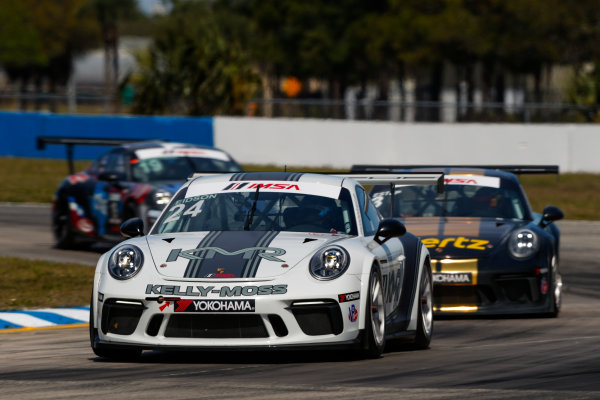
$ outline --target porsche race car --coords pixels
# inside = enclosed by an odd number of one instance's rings
[[[143,235],[143,221],[137,217],[126,221],[120,229],[128,239],[100,257],[95,272],[90,317],[90,344],[96,355],[109,358],[137,357],[144,349],[295,349],[320,346],[351,348],[369,357],[380,356],[388,339],[404,338],[419,348],[429,347],[433,330],[431,266],[429,252],[419,239],[406,231],[402,223],[392,219],[382,220],[359,181],[386,182],[441,183],[442,174],[377,176],[343,176],[275,172],[271,173],[240,173],[220,175],[196,175],[177,192],[147,235]]]
[[[375,186],[369,192],[377,209],[386,217],[401,220],[410,231],[419,237],[430,251],[434,285],[434,312],[436,316],[464,314],[533,314],[557,316],[561,308],[562,279],[559,269],[559,230],[553,222],[564,217],[562,211],[552,206],[545,207],[542,214],[533,213],[517,177],[512,173],[558,173],[558,167],[512,166],[493,168],[403,168],[399,166],[355,166],[352,171],[409,172],[444,172],[445,188],[441,195],[435,187],[407,185]]]
[[[214,172],[241,172],[241,167],[224,151],[213,148],[181,143],[156,141],[145,141],[124,144],[116,147],[103,155],[83,172],[69,176],[61,183],[54,196],[52,211],[52,226],[57,248],[70,248],[81,242],[89,242],[106,241],[113,242],[122,240],[119,229],[123,221],[132,217],[142,217],[146,228],[150,227],[172,196],[183,184],[188,176],[197,171]]]

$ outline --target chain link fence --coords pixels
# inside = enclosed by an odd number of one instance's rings
[[[245,116],[280,118],[303,118],[392,121],[399,122],[483,122],[542,123],[573,123],[600,122],[600,105],[586,106],[573,104],[539,103],[508,104],[504,103],[456,103],[432,101],[417,101],[413,102],[399,101],[363,100],[352,101],[316,99],[282,99],[254,99],[246,104]],[[91,90],[74,93],[64,92],[59,94],[43,93],[28,93],[0,92],[0,111],[43,111],[56,113],[81,114],[129,114],[131,110],[131,98],[124,101],[122,97],[116,98]]]

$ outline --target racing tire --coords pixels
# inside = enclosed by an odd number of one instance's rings
[[[433,290],[431,265],[429,259],[427,259],[423,267],[423,271],[419,286],[418,299],[418,313],[417,328],[413,345],[417,349],[425,349],[429,348],[433,332],[433,327],[434,323],[433,318]]]
[[[90,305],[90,312],[89,325],[90,345],[95,355],[102,358],[118,361],[136,361],[141,355],[142,350],[138,348],[124,348],[102,344],[98,343],[97,330],[94,326],[94,322],[93,315],[94,317],[93,304],[93,296]]]
[[[56,209],[53,215],[52,222],[52,229],[56,244],[56,247],[62,249],[69,249],[75,247],[75,236],[71,226],[70,212],[68,205],[63,201],[56,204]]]
[[[365,316],[366,316],[365,327],[365,335],[363,339],[363,355],[367,358],[379,358],[383,352],[385,345],[385,332],[386,328],[385,319],[385,305],[383,297],[383,291],[381,274],[378,266],[373,266],[370,273]]]

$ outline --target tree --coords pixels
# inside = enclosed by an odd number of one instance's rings
[[[119,103],[117,96],[119,84],[118,80],[119,74],[119,67],[118,44],[119,33],[118,24],[122,19],[135,17],[139,11],[135,0],[89,0],[88,6],[94,13],[101,28],[101,32],[104,46],[105,55],[104,60],[105,64],[104,68],[105,76],[105,96],[113,98],[114,111],[116,111]]]
[[[162,113],[192,115],[239,115],[244,113],[246,103],[260,90],[260,79],[254,71],[246,53],[239,42],[228,40],[216,24],[213,10],[204,3],[183,2],[175,4],[174,9],[160,32],[155,38],[152,46],[148,53],[139,57],[142,70],[134,80],[137,93],[133,108],[135,112],[146,114],[158,114]]]
[[[84,0],[64,0],[60,2],[28,0],[6,0],[0,8],[0,62],[7,72],[11,80],[19,82],[20,90],[23,91],[28,82],[33,82],[39,92],[45,79],[51,93],[55,92],[57,84],[65,85],[71,73],[73,56],[94,45],[97,32],[95,23],[85,11]]]

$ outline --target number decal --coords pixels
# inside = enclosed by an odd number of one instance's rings
[[[186,211],[182,214],[185,215],[191,215],[191,217],[196,217],[200,212],[201,214],[203,203],[204,205],[204,200],[201,200],[197,202],[191,207]]]
[[[171,209],[172,213],[164,222],[164,224],[168,224],[168,223],[177,221],[180,217],[181,212],[182,212],[186,205],[182,204],[177,204]]]

